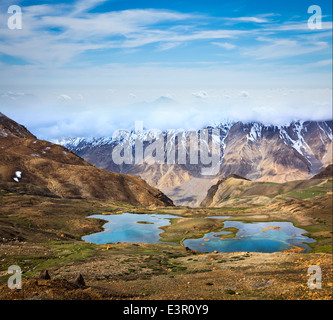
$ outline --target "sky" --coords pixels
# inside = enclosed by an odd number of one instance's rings
[[[263,1],[227,0],[125,1],[121,0],[15,1],[2,0],[0,6],[0,111],[25,126],[40,138],[52,140],[70,137],[90,137],[111,136],[114,130],[134,127],[135,121],[143,121],[145,128],[170,129],[199,129],[205,126],[230,120],[237,121],[259,121],[268,124],[284,124],[296,119],[307,120],[332,120],[332,0]],[[14,4],[21,8],[22,29],[8,28],[8,21],[15,13],[8,13],[8,8]],[[314,4],[320,7],[321,12],[308,10]]]

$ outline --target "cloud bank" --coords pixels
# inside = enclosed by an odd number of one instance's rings
[[[166,93],[163,89],[155,91],[153,96],[151,90],[125,89],[119,89],[115,88],[91,91],[69,91],[60,94],[51,91],[43,97],[31,94],[27,96],[22,92],[0,93],[0,101],[6,101],[8,108],[2,107],[2,112],[28,127],[37,136],[44,139],[57,139],[69,137],[92,137],[111,136],[115,130],[134,128],[135,121],[143,121],[145,127],[149,129],[199,129],[206,126],[225,122],[229,120],[246,122],[257,121],[267,124],[279,125],[288,123],[293,120],[328,120],[332,119],[331,89],[296,90],[287,88],[258,90],[220,89],[182,90],[176,89],[170,90]],[[26,109],[17,107],[20,103],[20,99],[29,102]],[[119,104],[126,97],[126,103]],[[48,108],[42,107],[48,103]]]

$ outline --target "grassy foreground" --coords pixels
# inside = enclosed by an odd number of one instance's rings
[[[267,206],[261,206],[210,208],[199,208],[195,209],[180,207],[156,208],[143,208],[112,202],[91,201],[75,199],[61,199],[42,196],[17,194],[0,190],[0,299],[261,299],[332,299],[332,194],[319,194],[311,198],[287,200]],[[123,244],[93,245],[80,240],[83,235],[101,231],[105,221],[96,219],[86,219],[91,214],[118,214],[124,212],[173,214],[184,217],[161,230],[161,235],[165,241],[180,242],[185,238],[199,237],[203,234],[221,228],[221,221],[205,218],[206,216],[223,215],[245,221],[290,221],[307,231],[309,236],[317,240],[310,253],[302,254],[291,252],[265,253],[202,253],[188,250],[180,244]],[[9,275],[7,271],[10,265],[19,265],[23,273],[23,290],[11,290],[6,286]],[[310,265],[319,265],[322,270],[322,289],[310,290],[307,285],[309,277],[307,270]],[[72,282],[79,273],[84,277],[86,287],[80,287]],[[39,272],[44,269],[48,270],[52,280],[38,280]]]

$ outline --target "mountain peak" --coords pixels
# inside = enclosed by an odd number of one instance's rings
[[[154,103],[155,104],[173,104],[177,102],[171,98],[170,98],[166,96],[161,96],[155,100]]]
[[[0,111],[0,137],[15,137],[31,139],[36,139],[36,137],[22,125],[19,124],[6,116],[2,113]]]

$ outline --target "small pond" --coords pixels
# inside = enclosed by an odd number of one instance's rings
[[[250,223],[239,221],[234,221],[226,220],[223,227],[218,231],[207,233],[202,238],[196,239],[187,239],[182,242],[186,247],[203,252],[238,252],[242,251],[251,252],[270,252],[283,251],[300,247],[304,249],[300,252],[308,252],[311,248],[305,243],[311,243],[316,241],[303,235],[306,231],[296,227],[290,222],[254,222]],[[122,242],[133,243],[162,243],[163,241],[160,235],[164,231],[159,228],[170,224],[170,219],[180,218],[179,216],[162,214],[138,214],[124,213],[116,215],[94,215],[89,218],[98,218],[108,221],[104,226],[104,231],[82,237],[82,239],[90,243],[101,244]],[[214,216],[215,219],[225,219],[230,218],[225,216]]]
[[[178,216],[158,214],[140,214],[122,213],[124,214],[108,215],[93,215],[88,218],[99,218],[108,221],[104,226],[104,231],[81,237],[85,241],[97,244],[115,243],[119,242],[136,243],[156,243],[160,242],[161,237],[158,235],[164,231],[159,228],[170,224],[170,219],[175,218],[179,218]]]
[[[215,251],[222,252],[238,252],[242,251],[251,252],[273,252],[289,250],[297,250],[298,247],[305,249],[300,252],[308,252],[311,248],[305,243],[311,243],[316,241],[303,235],[301,235],[307,231],[296,227],[290,222],[257,222],[247,223],[239,221],[225,221],[223,229],[230,228],[234,228],[238,230],[235,235],[230,231],[224,231],[212,232],[205,234],[205,236],[199,239],[188,239],[183,241],[183,244],[193,250],[196,250],[204,252],[211,252]],[[228,235],[232,235],[234,236],[228,239]]]

